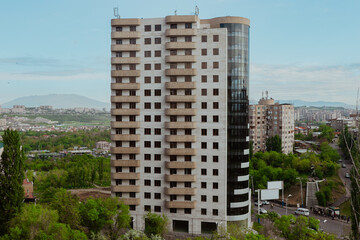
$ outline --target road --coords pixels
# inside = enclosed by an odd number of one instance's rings
[[[350,171],[353,165],[351,161],[352,160],[345,160],[342,152],[338,146],[338,141],[336,141],[333,143],[328,144],[333,148],[338,151],[339,155],[340,155],[342,160],[340,163],[341,167],[338,172],[340,178],[344,184],[346,189],[346,192],[345,196],[341,198],[336,200],[336,202],[332,205],[337,206],[338,206],[345,201],[350,198],[351,194],[350,193],[350,185],[351,183],[350,178],[346,178],[345,175],[346,173],[350,173]],[[346,166],[344,169],[341,164],[345,164]]]
[[[331,233],[339,237],[348,235],[350,231],[350,223],[336,219],[332,220],[332,218],[315,215],[312,213],[310,213],[310,216],[320,220],[320,227],[324,232]],[[277,205],[274,205],[273,209],[271,209],[270,205],[265,205],[261,206],[268,211],[274,211],[281,215],[286,215],[286,209],[285,207],[283,208]],[[255,214],[251,217],[253,221],[257,221],[255,215],[256,213],[257,215],[257,209],[258,208],[253,205],[253,209]],[[297,208],[288,208],[288,214],[294,214],[295,209]]]

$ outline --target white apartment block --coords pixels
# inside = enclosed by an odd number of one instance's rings
[[[286,154],[293,152],[294,138],[294,109],[293,105],[289,104],[283,104],[275,103],[274,99],[265,97],[259,100],[259,103],[254,105],[250,105],[249,113],[250,133],[250,140],[253,141],[253,147],[254,153],[260,151],[266,151],[266,140],[270,137],[277,135],[279,135],[282,141],[282,152]]]
[[[227,222],[236,222],[248,227],[250,221],[249,160],[248,92],[249,80],[248,48],[249,20],[241,17],[223,17],[201,20],[196,15],[176,16],[162,18],[142,19],[112,19],[111,46],[111,111],[112,195],[120,198],[129,205],[134,229],[144,229],[144,216],[148,211],[166,215],[170,221],[170,231],[178,231],[196,234],[210,232],[217,229],[220,225],[226,226]]]

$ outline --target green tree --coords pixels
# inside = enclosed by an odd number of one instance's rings
[[[87,239],[85,234],[77,230],[73,230],[66,224],[58,223],[58,214],[56,210],[51,210],[43,207],[39,204],[35,205],[31,204],[28,204],[23,207],[21,212],[17,213],[15,217],[11,220],[9,232],[2,240],[19,240],[28,239],[32,240],[43,239],[58,239],[67,240],[78,239],[83,240]]]
[[[348,127],[345,127],[340,137],[340,141],[339,145],[341,148],[345,156],[352,161],[353,167],[350,173],[351,187],[350,191],[351,195],[351,209],[352,207],[351,216],[351,239],[357,240],[360,239],[360,193],[359,195],[360,189],[360,132],[358,132],[356,136],[355,133],[351,133],[348,131]],[[357,127],[360,128],[360,125]]]
[[[331,142],[335,135],[334,133],[334,129],[327,125],[323,124],[319,126],[319,130],[321,133],[319,137],[325,139],[329,142]]]
[[[144,216],[145,222],[145,228],[144,233],[149,237],[152,235],[159,235],[163,236],[167,231],[168,218],[163,214],[162,216],[154,213],[149,212]]]
[[[15,214],[21,210],[22,203],[24,198],[24,191],[22,186],[24,179],[24,164],[25,156],[20,143],[20,136],[18,132],[10,129],[4,131],[3,139],[4,147],[0,162],[0,235],[5,234],[7,230],[9,221],[13,218]]]
[[[119,202],[118,198],[112,198],[100,199],[102,198],[93,199],[91,198],[85,202],[80,205],[80,212],[82,225],[88,228],[89,232],[97,234],[104,228],[108,231],[110,236],[114,236],[111,231],[129,226],[130,222],[130,217],[128,208],[124,206],[124,204]]]
[[[81,230],[80,223],[81,225],[81,219],[80,215],[79,206],[80,205],[78,197],[77,197],[73,195],[69,192],[62,188],[60,188],[55,194],[51,202],[50,203],[51,208],[55,210],[59,213],[59,222],[62,223],[68,224],[72,229],[77,229]]]
[[[275,151],[281,153],[282,151],[282,144],[281,139],[279,135],[274,135],[276,136],[271,137],[266,140],[266,151],[270,152],[271,151]]]

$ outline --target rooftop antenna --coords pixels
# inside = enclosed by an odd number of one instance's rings
[[[114,7],[114,17],[118,19],[120,18],[120,15],[118,13],[118,7]]]
[[[266,92],[266,99],[268,99],[268,91],[266,90],[265,94]]]
[[[198,16],[199,14],[199,8],[196,4],[195,9],[195,15]]]
[[[177,15],[177,10],[175,10],[174,15]]]

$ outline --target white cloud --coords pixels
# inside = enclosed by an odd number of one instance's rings
[[[295,65],[268,65],[252,64],[250,68],[250,97],[253,99],[260,99],[262,91],[268,90],[270,96],[276,99],[289,100],[299,99],[309,101],[335,101],[344,102],[350,104],[354,104],[356,100],[357,88],[360,87],[360,64],[343,65],[333,66],[317,66]]]
[[[71,70],[67,71],[59,71],[37,72],[15,73],[0,73],[0,79],[7,82],[12,81],[22,80],[27,81],[42,81],[40,80],[49,81],[58,81],[89,80],[93,80],[110,79],[110,73],[98,72],[88,71]]]

